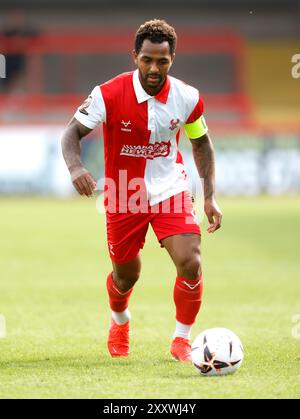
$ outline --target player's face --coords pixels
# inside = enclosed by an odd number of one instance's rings
[[[170,52],[169,43],[165,41],[161,43],[153,43],[147,39],[143,43],[140,52],[137,54],[134,50],[134,60],[139,70],[139,75],[141,83],[146,92],[151,95],[155,95],[159,92],[165,81],[175,56],[175,54],[171,55]]]

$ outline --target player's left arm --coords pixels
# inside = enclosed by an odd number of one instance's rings
[[[203,179],[204,197],[204,210],[209,222],[209,226],[206,230],[210,233],[213,233],[221,227],[222,219],[222,213],[215,199],[215,160],[214,147],[207,131],[208,131],[203,116],[193,123],[185,125],[185,129],[186,133],[189,138],[192,145],[193,155],[194,159],[200,178]]]

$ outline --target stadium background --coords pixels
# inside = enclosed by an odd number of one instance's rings
[[[222,1],[218,0],[154,1],[145,6],[137,1],[66,1],[2,0],[0,7],[0,52],[6,59],[6,78],[0,78],[0,132],[1,278],[0,313],[6,325],[6,338],[0,340],[3,372],[0,395],[4,397],[88,396],[84,380],[68,392],[77,368],[89,368],[90,362],[76,364],[77,360],[91,355],[93,368],[97,369],[98,317],[108,320],[104,286],[98,296],[100,279],[110,268],[104,237],[104,220],[100,222],[94,200],[83,201],[75,195],[60,152],[60,137],[65,124],[95,85],[133,67],[130,54],[136,29],[144,21],[154,17],[164,18],[175,27],[179,37],[177,53],[171,74],[199,88],[204,100],[206,118],[216,149],[216,172],[217,190],[225,216],[223,231],[204,241],[207,275],[211,279],[206,298],[210,298],[203,319],[206,326],[218,325],[219,316],[241,336],[259,354],[258,342],[265,342],[262,334],[269,330],[267,343],[270,348],[284,335],[295,351],[299,342],[290,334],[294,321],[300,311],[297,298],[300,294],[298,279],[300,160],[300,78],[294,77],[292,56],[300,53],[300,1]],[[292,354],[287,365],[294,373],[291,383],[282,386],[279,374],[276,392],[264,383],[261,391],[254,378],[241,396],[299,396],[299,366]],[[102,128],[98,127],[83,143],[83,162],[98,180],[103,176]],[[149,246],[145,248],[144,283],[156,274],[159,265],[166,276],[174,275],[150,233]],[[141,285],[134,303],[148,333],[152,325],[147,312],[153,298],[160,298],[157,289],[160,280],[155,281],[150,285]],[[154,371],[154,385],[147,391],[104,392],[93,383],[92,395],[96,397],[157,397],[171,394],[157,391]],[[192,180],[197,180],[188,142],[182,133],[180,146]],[[233,294],[243,304],[254,306],[244,322],[235,320],[246,306],[238,306],[229,314]],[[249,319],[263,307],[265,322],[261,336],[257,328],[262,318],[255,317],[255,323],[247,330]],[[283,275],[286,306],[274,286]],[[237,396],[230,390],[219,386],[220,397]],[[166,305],[157,303],[167,317],[172,309],[171,301]],[[54,389],[57,377],[66,385],[57,394]],[[46,372],[66,367],[65,377]],[[198,393],[181,393],[176,387],[175,396],[198,397]],[[235,292],[226,288],[223,281],[226,276]],[[26,377],[24,366],[37,369]],[[118,375],[117,369],[107,361],[106,367]],[[77,353],[71,354],[70,341],[76,346]],[[91,349],[88,341],[92,335],[95,346]],[[101,341],[105,340],[105,325],[101,331]],[[161,340],[169,338],[163,328]],[[171,281],[163,295],[171,292]],[[267,300],[260,299],[263,292],[269,295]],[[129,364],[128,368],[130,377],[135,375]],[[40,390],[37,377],[43,377]],[[91,292],[98,298],[90,302]],[[215,267],[214,252],[219,265]],[[141,374],[144,366],[138,363]],[[243,386],[242,371],[239,383]],[[254,358],[249,364],[255,366]]]

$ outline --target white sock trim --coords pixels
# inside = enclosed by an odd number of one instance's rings
[[[131,320],[131,315],[129,309],[127,308],[122,312],[118,312],[112,311],[112,317],[115,322],[119,325],[125,324],[126,322]]]
[[[176,321],[176,326],[173,338],[177,337],[181,337],[190,340],[191,334],[192,325],[187,325],[180,322]]]

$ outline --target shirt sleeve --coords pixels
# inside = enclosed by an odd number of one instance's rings
[[[203,102],[200,96],[199,97],[198,101],[192,112],[188,118],[185,125],[184,126],[185,132],[188,138],[193,139],[199,138],[206,134],[208,132],[208,128],[205,121],[203,114]]]
[[[79,122],[85,126],[90,129],[94,129],[99,123],[106,121],[106,110],[104,100],[99,86],[96,86],[91,93],[78,108],[74,116]]]
[[[194,122],[198,119],[200,118],[200,117],[203,113],[203,102],[200,96],[198,96],[198,100],[194,108],[186,121],[186,124],[189,124]]]

